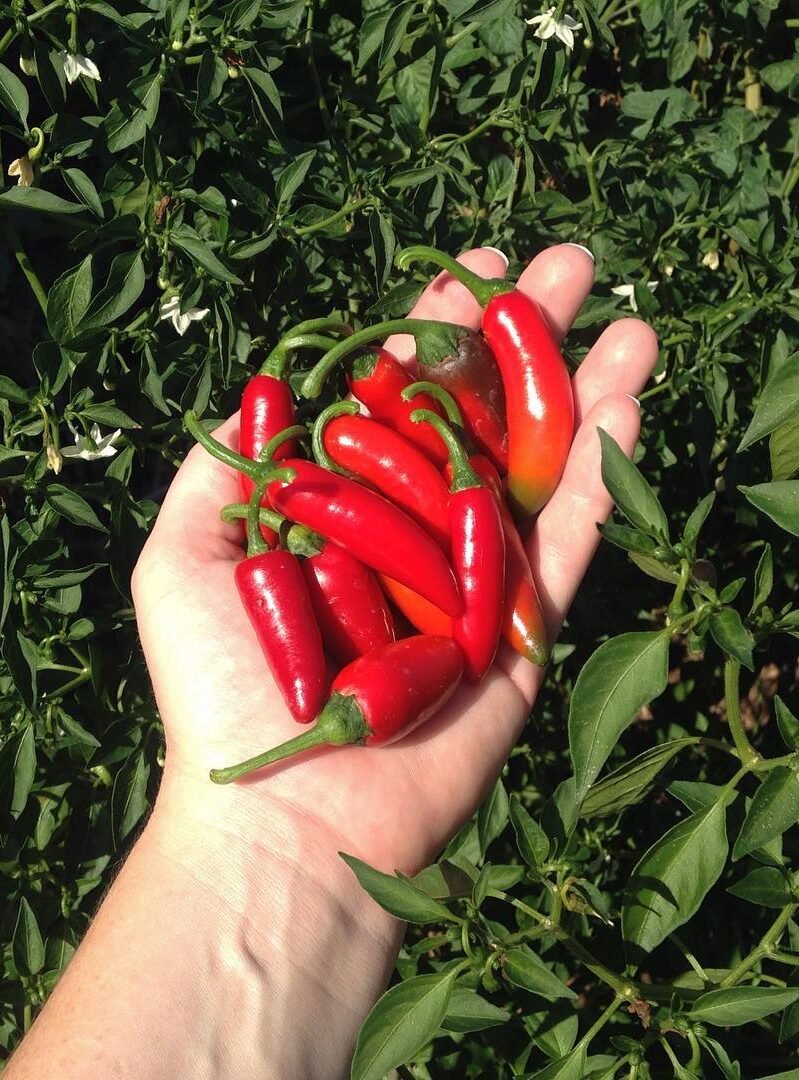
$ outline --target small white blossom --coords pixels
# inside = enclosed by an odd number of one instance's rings
[[[574,48],[574,31],[581,29],[583,25],[568,15],[562,15],[560,19],[555,17],[556,8],[552,6],[544,13],[525,20],[528,25],[536,26],[534,36],[540,39],[545,40],[555,37],[562,42],[569,51]]]
[[[701,263],[713,271],[717,271],[719,268],[720,262],[718,250],[712,249],[705,253]]]
[[[637,313],[638,309],[635,297],[633,284],[623,284],[611,289],[611,292],[615,295],[628,298],[633,311]],[[646,287],[653,293],[660,283],[658,281],[646,282]]]
[[[21,71],[28,76],[35,76],[37,73],[36,63],[33,57],[20,55],[18,63]]]
[[[46,447],[46,457],[48,466],[56,475],[60,474],[63,464],[63,457],[59,450],[51,443],[48,443]]]
[[[114,456],[117,452],[114,444],[121,435],[121,428],[106,435],[102,435],[98,424],[91,426],[89,438],[75,429],[70,422],[69,426],[74,436],[75,446],[62,448],[61,453],[62,458],[75,458],[88,461]]]
[[[70,52],[63,49],[59,54],[59,58],[62,64],[67,81],[72,84],[82,75],[98,82],[102,79],[97,65],[90,59],[80,54]]]
[[[34,177],[34,171],[33,166],[27,154],[12,161],[8,168],[7,172],[10,177],[17,177],[17,186],[28,187],[32,184]]]
[[[191,322],[201,320],[209,313],[209,309],[201,309],[193,307],[184,312],[180,312],[180,296],[174,295],[168,299],[163,301],[160,308],[160,321],[170,320],[178,334],[184,335]]]

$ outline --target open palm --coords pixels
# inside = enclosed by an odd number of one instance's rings
[[[463,686],[434,720],[402,742],[386,748],[325,748],[275,766],[228,787],[217,787],[208,780],[209,768],[236,763],[298,733],[273,682],[234,585],[234,566],[243,558],[241,526],[221,523],[218,509],[239,497],[235,473],[197,447],[191,451],[171,487],[134,575],[134,594],[143,645],[167,735],[168,756],[165,783],[177,789],[187,811],[209,826],[279,845],[285,836],[302,837],[308,846],[347,851],[382,869],[413,873],[434,858],[491,787],[523,727],[543,674],[504,646],[489,676],[476,688]],[[653,331],[636,319],[616,321],[603,333],[573,378],[578,429],[569,461],[556,493],[538,518],[529,543],[532,563],[553,636],[557,631],[599,540],[596,525],[610,513],[610,499],[601,481],[598,426],[608,431],[629,454],[639,434],[639,409],[633,400],[652,370],[658,352]],[[571,244],[546,249],[524,270],[518,286],[541,304],[557,337],[563,338],[592,286],[594,264],[583,250]],[[464,288],[444,273],[423,294],[413,314],[479,327],[480,309]],[[504,261],[492,249],[479,249],[462,255],[462,261],[484,277],[502,276]],[[238,418],[233,416],[215,434],[235,449],[238,439]],[[397,337],[387,344],[402,360],[412,360],[413,339]]]

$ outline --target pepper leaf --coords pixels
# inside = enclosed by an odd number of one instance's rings
[[[444,921],[457,922],[457,918],[440,902],[414,886],[410,881],[383,873],[373,868],[366,863],[349,854],[339,852],[341,857],[354,873],[362,887],[381,907],[397,918],[409,922],[421,924]]]
[[[797,822],[799,818],[799,777],[794,770],[786,766],[778,766],[768,772],[765,780],[755,793],[734,846],[732,856],[735,861],[767,844]]]
[[[610,435],[600,428],[598,432],[602,450],[602,479],[618,508],[635,527],[659,541],[668,541],[669,533],[668,520],[661,504],[641,472],[627,457]]]
[[[758,1020],[783,1010],[799,1000],[799,988],[789,988],[753,986],[738,986],[709,991],[697,998],[691,1009],[690,1015],[691,1019],[716,1026],[731,1027]]]

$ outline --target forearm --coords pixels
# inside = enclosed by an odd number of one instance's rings
[[[358,1027],[389,976],[403,928],[366,897],[324,836],[307,841],[276,808],[273,834],[263,842],[207,827],[205,822],[189,817],[178,786],[163,795],[58,987],[7,1069],[9,1080],[57,1076],[67,1079],[101,1076],[141,1080],[245,1077],[330,1080],[346,1075]]]

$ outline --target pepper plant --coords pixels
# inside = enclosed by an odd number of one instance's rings
[[[799,531],[799,295],[796,291],[799,62],[796,13],[785,0],[579,0],[542,7],[530,0],[236,0],[218,5],[207,0],[14,0],[0,5],[0,232],[2,582],[0,672],[3,991],[0,995],[0,1048],[11,1052],[60,974],[155,795],[164,758],[162,734],[137,642],[129,591],[130,570],[186,444],[182,412],[225,417],[284,329],[306,318],[339,318],[358,326],[406,314],[425,277],[391,270],[398,249],[431,243],[450,252],[485,243],[508,253],[515,269],[548,243],[582,242],[596,254],[597,284],[566,345],[575,366],[605,323],[637,311],[656,326],[663,348],[653,384],[642,394],[644,435],[634,467],[605,438],[602,469],[619,509],[565,627],[531,725],[486,804],[432,867],[410,882],[349,861],[374,899],[411,924],[393,985],[363,1027],[352,1071],[361,1080],[399,1068],[404,1077],[771,1077],[795,1075],[799,1010],[797,888],[797,543]]]

